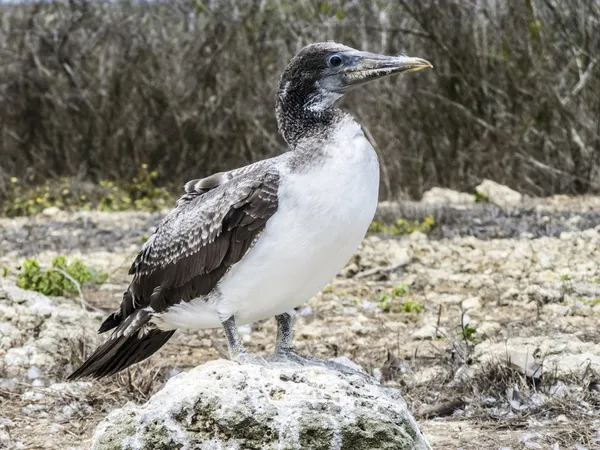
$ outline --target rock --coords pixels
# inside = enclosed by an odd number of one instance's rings
[[[522,194],[508,187],[487,179],[475,188],[477,193],[487,198],[490,203],[494,204],[507,211],[511,211],[521,204],[523,198]]]
[[[35,380],[41,377],[42,375],[42,373],[38,367],[34,366],[33,366],[29,368],[27,372],[27,378],[31,380]]]
[[[435,324],[429,324],[417,329],[412,335],[413,340],[431,340],[437,338],[446,336],[445,330],[437,328]]]
[[[58,298],[51,299],[39,293],[20,289],[8,280],[0,278],[0,289],[8,294],[6,299],[0,301],[0,364],[6,377],[21,377],[22,379],[33,380],[44,377],[49,373],[56,373],[62,371],[71,351],[66,339],[76,342],[81,339],[92,342],[97,339],[94,332],[101,315],[84,311],[79,305],[71,300]]]
[[[533,301],[539,304],[543,304],[559,302],[562,300],[562,294],[557,290],[544,288],[538,285],[531,285],[526,288],[525,292],[529,297]]]
[[[504,362],[509,367],[518,371],[527,377],[539,379],[542,373],[542,368],[541,361],[533,355],[519,352],[517,351],[513,351],[499,356],[500,361]]]
[[[573,283],[571,286],[573,293],[579,296],[584,297],[596,298],[600,298],[600,284],[586,282],[580,283]]]
[[[44,216],[49,217],[53,217],[57,215],[61,212],[60,208],[59,208],[55,206],[51,206],[53,207],[48,207],[42,210],[41,214]]]
[[[142,406],[130,404],[111,412],[96,429],[92,443],[93,450],[110,450],[140,448],[192,448],[205,450],[268,449],[353,449],[357,450],[378,449],[430,449],[398,391],[382,387],[375,381],[369,382],[356,375],[345,375],[320,367],[239,365],[229,361],[217,360],[171,378],[163,389]]]
[[[15,326],[8,322],[0,321],[0,348],[9,348],[20,339],[21,335],[20,331]]]
[[[412,258],[412,251],[409,246],[397,239],[387,239],[383,240],[376,236],[370,236],[365,239],[361,245],[359,256],[355,257],[352,262],[345,267],[342,271],[343,277],[351,277],[358,274],[362,276],[370,271],[382,271],[385,275],[387,270],[393,272],[401,267],[408,265]]]
[[[414,242],[421,241],[427,241],[428,238],[426,234],[419,231],[413,231],[409,236],[409,240]]]
[[[467,205],[475,203],[475,197],[471,194],[455,191],[451,189],[436,187],[434,187],[424,193],[420,201],[427,204],[459,205]]]
[[[588,371],[600,371],[600,344],[589,342],[583,342],[571,335],[554,335],[550,337],[538,336],[539,337],[510,338],[504,342],[492,343],[485,341],[476,346],[473,358],[476,364],[500,362],[506,362],[509,358],[518,364],[524,361],[528,361],[542,366],[534,371],[540,375],[548,373],[555,377],[584,377]],[[523,370],[531,371],[532,367],[523,365]]]
[[[492,321],[487,321],[482,323],[477,326],[477,331],[478,335],[484,337],[489,338],[487,337],[492,337],[498,333],[502,329],[502,325],[500,323]]]
[[[520,292],[520,290],[515,287],[511,287],[505,291],[501,294],[501,302],[505,302],[518,299]]]
[[[480,310],[482,306],[481,299],[479,296],[473,296],[475,297],[470,297],[464,300],[461,305],[463,310],[465,311],[472,310]]]

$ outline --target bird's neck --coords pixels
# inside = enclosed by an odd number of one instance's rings
[[[302,102],[284,102],[279,99],[277,105],[277,118],[279,131],[290,147],[293,151],[297,147],[299,143],[307,139],[320,138],[326,138],[328,132],[332,129],[334,124],[340,120],[344,115],[342,111],[332,106],[325,108],[321,108],[316,105],[307,104]]]

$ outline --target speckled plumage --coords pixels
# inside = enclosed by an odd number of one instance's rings
[[[294,57],[282,75],[278,92],[276,113],[280,132],[289,145],[291,152],[240,168],[187,182],[183,195],[142,248],[130,269],[133,279],[123,298],[120,309],[103,322],[99,331],[116,330],[70,378],[89,375],[99,377],[112,374],[151,355],[166,342],[177,328],[200,329],[224,325],[231,353],[244,353],[235,325],[278,315],[279,333],[278,348],[291,353],[291,326],[286,311],[307,300],[336,275],[358,247],[375,212],[378,194],[379,166],[375,152],[352,117],[332,106],[353,85],[401,70],[411,70],[428,62],[419,59],[386,57],[358,51],[331,42],[308,45]]]

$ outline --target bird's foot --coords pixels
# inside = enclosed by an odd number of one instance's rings
[[[266,367],[270,366],[269,362],[264,358],[262,356],[245,352],[241,352],[236,355],[231,359],[242,365],[257,365],[266,366]]]
[[[314,366],[323,367],[348,375],[356,375],[367,381],[372,381],[375,379],[361,370],[357,370],[349,366],[330,360],[322,360],[310,355],[302,355],[291,349],[281,350],[279,349],[273,354],[266,359],[270,362],[275,363],[292,363],[304,366]]]
[[[303,366],[322,366],[326,361],[317,358],[309,355],[303,355],[298,353],[292,349],[288,349],[284,350],[278,349],[271,355],[266,359],[270,362],[277,363],[287,363],[291,362]]]

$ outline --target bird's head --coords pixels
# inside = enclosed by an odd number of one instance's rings
[[[280,108],[284,102],[311,111],[322,111],[333,107],[334,102],[351,89],[371,81],[399,73],[410,72],[432,67],[431,63],[423,59],[405,56],[389,56],[359,51],[343,45],[332,42],[310,44],[303,48],[290,62],[281,77],[278,95],[278,104]]]

